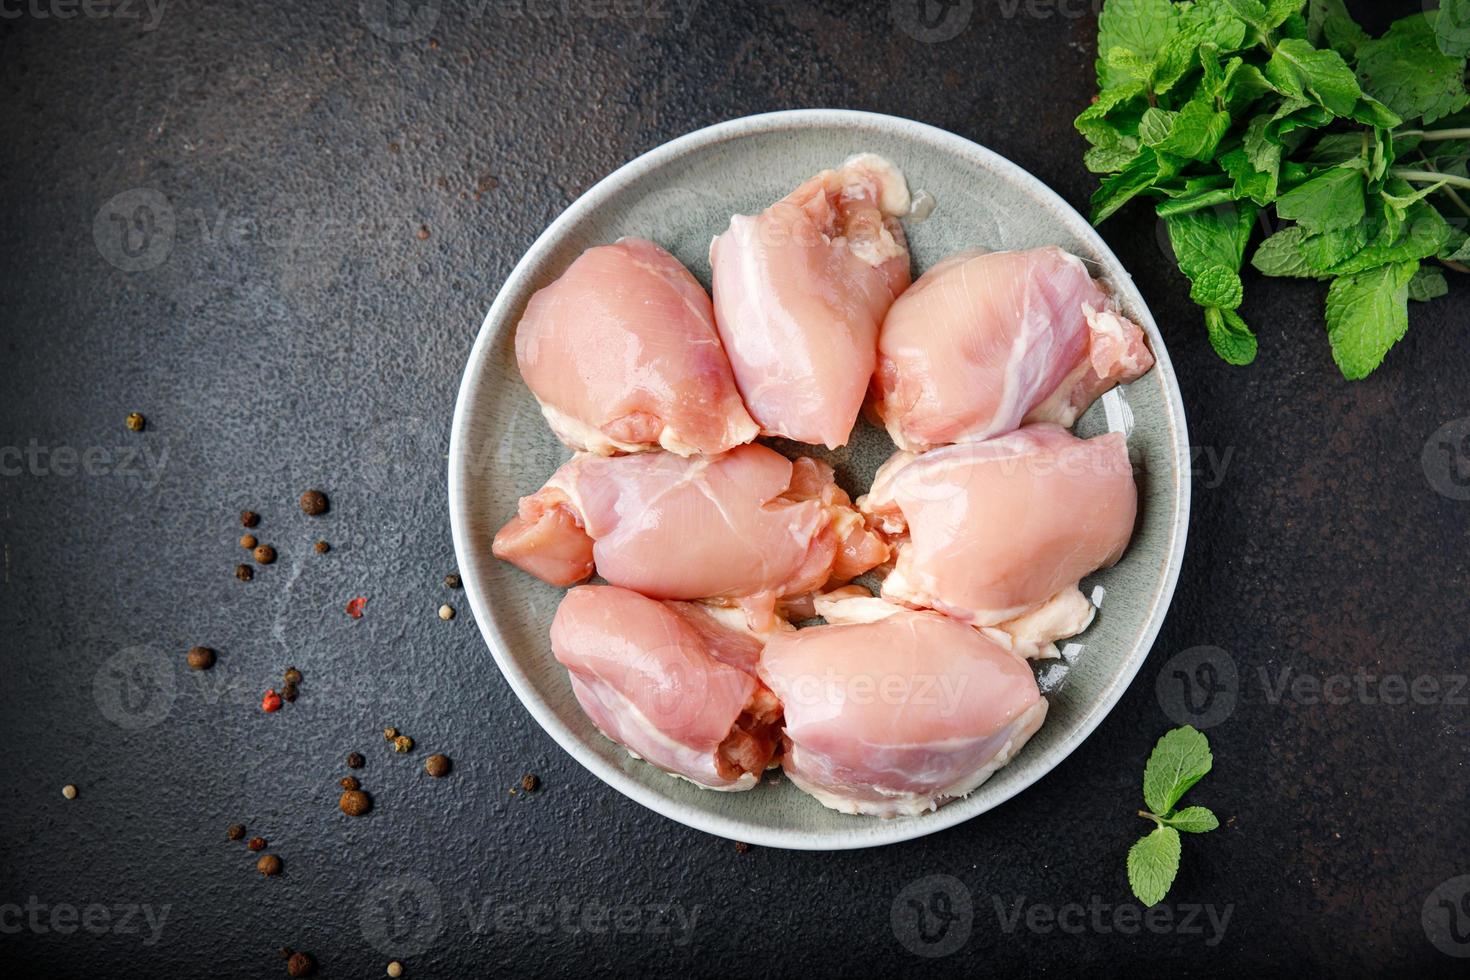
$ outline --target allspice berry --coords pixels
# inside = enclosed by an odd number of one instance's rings
[[[414,744],[412,739],[406,735],[398,735],[393,741],[394,751],[400,753],[406,753],[412,750]]]
[[[358,816],[367,813],[371,808],[371,801],[369,796],[361,790],[347,790],[342,793],[339,799],[339,807],[342,812],[350,816]]]
[[[235,572],[236,578],[242,582],[250,582],[253,578],[253,571],[252,567],[246,564],[239,564],[236,568]]]
[[[248,849],[253,852],[258,852],[263,850],[268,845],[264,838],[258,836],[249,840],[247,844]]]
[[[330,550],[330,546],[328,542],[324,540],[319,540],[314,544],[314,549],[317,554],[327,554]]]
[[[195,646],[187,652],[187,662],[190,669],[198,671],[210,669],[215,663],[216,655],[213,649],[202,646]]]
[[[286,683],[291,684],[299,684],[303,681],[303,676],[297,668],[293,667],[288,667],[284,673],[283,678]]]
[[[241,547],[247,550],[252,550],[257,546],[258,542],[257,538],[252,534],[247,533],[241,536],[239,543]]]
[[[388,977],[396,979],[402,976],[403,970],[402,964],[398,961],[391,961],[387,966],[386,971]]]
[[[306,977],[312,975],[315,969],[315,961],[309,954],[302,952],[292,953],[287,962],[287,974],[292,977]]]
[[[535,791],[539,785],[539,779],[535,774],[527,773],[521,778],[521,786],[524,791],[529,792]]]
[[[317,490],[309,490],[302,493],[299,500],[300,509],[308,516],[318,516],[327,512],[329,505],[327,497],[321,492]]]
[[[242,526],[249,528],[254,528],[260,523],[260,514],[249,510],[241,512],[240,518]]]
[[[351,752],[346,759],[346,765],[350,768],[355,769],[359,769],[363,767],[365,763],[365,759],[363,755],[356,752]]]
[[[425,771],[434,778],[441,778],[449,773],[452,766],[451,760],[443,754],[436,754],[427,758],[425,762]]]
[[[266,854],[261,856],[257,863],[257,870],[263,875],[268,877],[278,875],[282,869],[282,861],[278,856],[271,854]]]
[[[350,791],[355,791],[360,789],[360,782],[354,777],[349,776],[341,778],[340,783],[343,790]]]
[[[267,544],[262,544],[255,548],[253,552],[254,561],[262,565],[267,565],[273,563],[276,559],[276,553],[274,548]]]
[[[130,431],[137,432],[143,431],[146,426],[146,419],[141,413],[133,412],[126,417],[125,424]]]
[[[232,841],[238,841],[244,838],[245,830],[245,826],[238,824],[233,824],[228,827],[227,832],[228,839]]]

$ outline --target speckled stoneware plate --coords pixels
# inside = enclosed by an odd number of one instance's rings
[[[550,225],[516,266],[485,319],[463,377],[453,423],[448,479],[454,542],[469,604],[504,675],[532,715],[561,746],[607,784],[662,815],[710,833],[759,845],[808,849],[854,848],[891,843],[942,830],[997,806],[1050,771],[1099,724],[1139,669],[1166,613],[1182,560],[1189,506],[1186,425],[1176,379],[1157,327],[1126,271],[1084,218],[1029,173],[971,141],[918,122],[856,111],[804,110],[752,116],[709,127],[666,144],[628,163],[590,189]],[[669,249],[708,286],[708,246],[734,213],[756,214],[813,174],[861,151],[878,152],[900,165],[914,192],[928,192],[936,206],[926,220],[905,222],[917,274],[955,250],[977,246],[1008,250],[1055,243],[1085,258],[1115,292],[1127,314],[1147,331],[1158,365],[1142,379],[1103,398],[1077,425],[1082,436],[1117,428],[1127,431],[1140,482],[1140,515],[1130,550],[1116,566],[1084,580],[1083,590],[1100,601],[1100,614],[1086,632],[1067,645],[1064,657],[1037,668],[1051,705],[1046,723],[1014,761],[968,797],[917,818],[885,820],[845,815],[825,808],[774,773],[749,793],[713,793],[665,775],[602,737],[583,714],[549,646],[548,629],[563,592],[491,557],[493,532],[514,513],[518,497],[535,491],[569,454],[552,435],[516,369],[514,328],[530,295],[560,275],[584,249],[631,235],[649,238]],[[893,450],[884,432],[861,422],[849,446],[834,453],[803,447],[835,464],[840,482],[855,497],[866,489],[875,469]]]

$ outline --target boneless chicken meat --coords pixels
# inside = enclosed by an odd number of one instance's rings
[[[1053,422],[1069,427],[1099,395],[1148,371],[1154,362],[1141,330],[1117,311],[1115,303],[1078,258],[1054,246],[1023,251],[963,252],[947,258],[923,274],[889,309],[880,331],[871,407],[901,449],[918,451],[955,442],[979,440],[1012,431],[1029,422]]]
[[[515,345],[519,368],[555,434],[570,448],[604,454],[661,448],[683,455],[720,452],[753,440],[758,430],[739,397],[729,363],[716,330],[711,301],[702,286],[676,258],[650,241],[627,237],[613,244],[591,248],[576,259],[561,277],[532,296],[517,327]]]
[[[882,584],[882,597],[905,605],[936,609],[960,622],[980,627],[998,626],[1031,655],[1047,656],[1053,640],[1080,632],[1090,621],[1094,610],[1077,589],[1080,578],[1121,558],[1132,534],[1137,508],[1137,492],[1124,435],[1115,432],[1084,440],[1055,424],[1039,423],[991,440],[953,445],[918,455],[900,452],[883,465],[859,505],[896,548],[894,567]]]
[[[793,461],[766,447],[747,444],[720,455],[685,458],[662,452],[616,457],[580,454],[561,467],[539,492],[521,499],[517,514],[495,535],[494,554],[555,585],[570,585],[597,573],[607,581],[657,599],[713,599],[745,609],[753,626],[769,629],[780,602],[800,599],[820,589],[844,582],[888,559],[887,545],[866,524],[825,464],[806,457]]]
[[[773,634],[762,654],[759,674],[784,707],[782,768],[793,783],[828,807],[848,813],[889,817],[918,815],[971,792],[1012,758],[1041,725],[1048,709],[1029,666],[1009,649],[978,631],[935,612],[906,609],[877,599],[838,594],[816,602],[829,624]]]
[[[580,586],[566,593],[550,629],[554,656],[568,670],[575,696],[589,718],[605,736],[662,770],[712,790],[750,790],[770,763],[779,737],[780,704],[754,673],[763,641],[717,618],[719,612],[688,603],[655,601],[630,590],[608,586]]]
[[[909,210],[909,193],[903,177],[887,160],[865,153],[813,177],[759,215],[733,217],[728,230],[714,239],[710,249],[716,322],[744,402],[764,434],[835,448],[847,443],[875,368],[878,328],[894,299],[910,285],[909,253],[898,217]]]

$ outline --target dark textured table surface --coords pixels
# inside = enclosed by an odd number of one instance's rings
[[[72,4],[65,0],[0,3],[0,799],[0,960],[10,976],[279,976],[282,945],[312,952],[324,977],[377,976],[397,957],[411,977],[616,972],[827,976],[894,971],[1226,975],[1260,972],[1455,974],[1449,951],[1470,954],[1466,797],[1469,445],[1450,423],[1470,414],[1465,286],[1414,312],[1411,333],[1367,383],[1345,383],[1329,361],[1318,284],[1250,279],[1245,315],[1262,329],[1259,363],[1239,370],[1216,360],[1146,209],[1130,209],[1103,228],[1155,311],[1177,368],[1198,456],[1189,549],[1173,608],[1144,671],[1099,731],[1046,779],[997,810],[947,832],[878,851],[825,854],[737,848],[649,813],[593,779],[536,727],[500,676],[470,616],[437,618],[453,566],[444,481],[449,422],[461,369],[484,312],[516,259],[557,212],[619,163],[698,126],[775,107],[844,106],[912,117],[978,140],[1029,169],[1080,208],[1092,188],[1070,120],[1090,96],[1094,4],[1086,0],[959,3],[927,33],[896,4],[667,0],[496,0],[409,4],[385,19],[385,2]],[[1167,915],[1141,922],[1124,875],[1144,757],[1186,707],[1175,656],[1192,651],[1213,669],[1215,771],[1194,792],[1225,824],[1189,841]],[[281,557],[245,585],[234,579],[245,507]],[[336,784],[353,749],[376,808],[360,821],[338,813]],[[285,874],[266,880],[224,829],[235,821],[267,839]],[[948,956],[903,916],[913,894],[949,915]],[[265,715],[259,698],[290,664],[306,675],[297,702]],[[124,243],[114,220],[143,204],[155,222]],[[309,486],[330,494],[330,514],[308,519],[295,500]],[[190,673],[183,652],[199,643],[219,650],[213,671]],[[1415,3],[1354,5],[1379,29]],[[413,755],[394,755],[378,733],[391,724],[414,737]],[[428,780],[421,760],[439,750],[456,761],[450,778]],[[361,621],[342,614],[355,595],[371,597]],[[541,776],[538,791],[511,793],[525,771]],[[130,411],[147,415],[146,432],[124,428]]]

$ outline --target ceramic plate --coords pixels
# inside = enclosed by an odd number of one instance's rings
[[[1102,721],[1138,670],[1160,628],[1180,569],[1188,521],[1187,434],[1176,379],[1157,327],[1126,271],[1084,218],[1029,173],[971,141],[914,121],[853,111],[801,110],[747,117],[707,128],[665,144],[622,167],[585,193],[543,233],[511,273],[483,323],[464,375],[454,416],[448,480],[454,542],[469,603],[499,667],[527,709],[558,743],[605,783],[666,817],[714,834],[763,846],[810,849],[856,848],[902,841],[953,826],[1002,803],[1049,772]],[[758,213],[811,175],[861,151],[877,152],[899,164],[915,193],[927,192],[935,206],[927,219],[905,222],[917,274],[951,252],[977,246],[1008,250],[1056,243],[1090,261],[1094,274],[1108,281],[1128,316],[1147,331],[1158,364],[1148,375],[1100,400],[1076,426],[1080,435],[1126,430],[1140,482],[1140,515],[1130,550],[1117,565],[1084,581],[1082,590],[1100,601],[1100,612],[1090,629],[1066,645],[1064,658],[1038,666],[1038,677],[1051,702],[1047,721],[1014,761],[968,797],[917,818],[886,820],[845,815],[825,808],[774,773],[750,793],[704,791],[632,758],[598,732],[578,708],[565,671],[551,655],[547,631],[563,592],[491,557],[492,534],[514,513],[518,496],[534,492],[570,453],[553,437],[516,369],[514,328],[531,294],[558,277],[584,249],[629,235],[649,238],[668,249],[709,285],[708,244],[735,213]],[[856,498],[893,449],[884,432],[861,422],[849,446],[835,452],[802,447],[834,464],[842,485]]]

